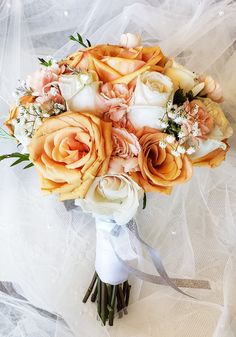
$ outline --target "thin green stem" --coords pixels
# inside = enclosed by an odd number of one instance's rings
[[[98,285],[98,290],[97,305],[97,312],[100,317],[101,313],[101,281],[99,277],[98,278],[98,282],[97,287]]]
[[[113,326],[114,317],[115,305],[116,299],[117,287],[115,284],[112,289],[111,301],[110,303],[109,310],[110,308],[109,313],[109,325],[112,326]]]
[[[128,284],[126,296],[126,300],[125,301],[126,307],[128,307],[130,295],[131,287],[132,286]]]
[[[83,299],[83,303],[86,303],[89,297],[93,290],[95,283],[97,279],[97,273],[95,272],[92,280]]]
[[[125,315],[129,314],[128,313],[126,306],[123,292],[122,287],[120,284],[118,287],[118,291],[120,299],[121,305],[121,309],[123,309]]]
[[[92,295],[91,296],[91,301],[94,302],[96,301],[98,292],[98,280],[94,291]]]
[[[104,325],[106,324],[107,316],[107,287],[105,283],[103,282],[101,282],[101,316],[100,314],[103,323]]]

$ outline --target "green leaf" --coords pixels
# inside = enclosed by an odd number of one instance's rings
[[[76,38],[72,35],[69,36],[70,40],[78,42]]]
[[[51,59],[47,61],[46,60],[42,58],[38,58],[38,59],[40,62],[40,64],[46,67],[48,67],[52,66],[52,60]]]
[[[25,159],[20,158],[14,162],[10,165],[12,167],[22,162],[23,161],[25,161]]]
[[[23,168],[23,169],[27,169],[34,166],[34,165],[31,161],[30,163]]]
[[[87,44],[87,46],[83,40],[82,36],[78,33],[75,34],[77,34],[77,38],[72,35],[69,36],[70,40],[77,42],[81,45],[86,48],[90,47],[91,45],[90,41],[87,39],[86,38]]]
[[[183,104],[184,102],[188,100],[188,101],[192,101],[194,98],[192,90],[191,90],[185,94],[183,90],[184,89],[179,88],[175,93],[174,95],[173,104],[177,104],[179,106]]]
[[[91,42],[87,39],[86,39],[88,46],[91,47]]]
[[[12,167],[21,163],[22,162],[26,161],[30,161],[29,156],[29,154],[27,154],[15,152],[10,154],[0,155],[0,161],[7,159],[13,158],[17,158],[17,160],[13,162],[10,166]],[[30,162],[29,164],[24,167],[24,168],[28,168],[34,165]]]
[[[83,44],[83,39],[81,35],[78,33],[77,34],[78,41],[82,42]]]
[[[165,131],[165,133],[173,135],[178,141],[178,135],[181,130],[181,125],[178,124],[171,120],[168,120],[168,126]]]
[[[191,90],[187,93],[186,94],[187,99],[191,102],[194,98],[192,90]]]
[[[143,202],[143,208],[141,209],[145,209],[146,207],[147,201],[147,197],[145,192],[144,191]]]
[[[184,94],[183,89],[179,88],[175,93],[174,95],[173,104],[177,104],[178,106],[183,104],[187,99],[186,95]]]

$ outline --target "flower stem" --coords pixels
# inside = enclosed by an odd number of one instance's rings
[[[128,285],[128,281],[125,281],[123,284],[123,292],[124,296],[126,296]]]
[[[129,314],[128,313],[125,302],[124,295],[121,285],[119,285],[118,288],[119,295],[121,304],[121,309],[123,309],[125,315]]]
[[[92,280],[86,293],[83,299],[83,303],[86,303],[89,297],[93,290],[95,283],[97,279],[97,273],[95,272]]]
[[[126,302],[125,300],[126,307],[128,307],[130,295],[131,287],[132,286],[128,284],[126,295]]]
[[[101,315],[101,281],[98,277],[98,292],[97,307],[97,312],[100,317]]]
[[[91,301],[94,302],[96,301],[98,292],[98,281],[97,279],[97,283],[94,291],[92,295],[91,296]]]
[[[112,291],[110,306],[109,315],[109,325],[112,326],[113,326],[114,316],[115,305],[116,297],[117,287],[118,286],[114,285]]]
[[[100,314],[103,323],[104,325],[106,324],[107,316],[107,287],[105,283],[103,282],[101,282],[101,316]]]
[[[96,272],[95,273],[90,284],[86,293],[83,299],[83,302],[86,303],[91,294],[91,302],[97,302],[97,312],[104,325],[106,325],[107,320],[110,326],[113,326],[115,313],[115,307],[117,307],[117,311],[120,319],[123,315],[123,312],[126,316],[128,314],[127,307],[129,302],[130,292],[131,287],[126,280],[123,284],[113,285],[104,283],[99,277]]]

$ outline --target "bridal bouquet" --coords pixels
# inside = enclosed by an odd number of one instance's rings
[[[104,324],[108,321],[112,325],[116,306],[119,312],[127,313],[130,290],[128,279],[130,273],[154,283],[163,282],[182,292],[178,287],[182,283],[169,278],[157,253],[140,238],[134,218],[142,198],[145,209],[147,192],[159,192],[169,195],[175,185],[187,182],[191,178],[194,166],[203,166],[216,167],[224,160],[229,147],[227,140],[232,134],[232,129],[219,104],[223,101],[222,91],[219,84],[209,75],[194,73],[163,54],[159,46],[141,46],[140,37],[132,34],[122,34],[120,45],[92,45],[78,34],[70,39],[81,45],[81,49],[57,62],[53,58],[39,59],[42,67],[27,78],[17,89],[17,103],[12,108],[6,123],[9,133],[2,129],[2,135],[16,140],[22,151],[0,156],[0,160],[8,158],[16,158],[12,166],[26,161],[26,168],[34,166],[39,176],[41,189],[44,194],[56,193],[61,201],[72,200],[86,212],[92,213],[96,220],[97,234],[96,271],[83,302],[91,295],[92,301],[97,302],[97,310]],[[146,274],[129,265],[135,258],[132,237],[146,248],[160,276]]]

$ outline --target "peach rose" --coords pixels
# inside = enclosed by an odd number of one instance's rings
[[[192,175],[192,165],[190,159],[184,154],[174,155],[174,149],[178,147],[178,142],[174,141],[171,145],[167,141],[163,147],[163,142],[167,135],[152,128],[143,128],[138,134],[139,142],[141,146],[141,151],[138,157],[140,172],[130,173],[134,180],[141,185],[146,192],[150,192],[155,191],[170,194],[173,186],[188,181]]]
[[[10,110],[9,112],[9,116],[5,123],[5,124],[8,128],[11,134],[15,133],[14,132],[14,130],[13,121],[18,117],[19,113],[19,106],[14,105]],[[26,106],[31,103],[34,102],[35,99],[36,98],[30,95],[25,95],[27,96],[23,96],[19,99],[19,103],[22,105]]]
[[[166,59],[158,46],[156,47],[144,47],[140,46],[133,48],[128,48],[120,46],[108,45],[96,45],[81,51],[81,50],[70,55],[60,63],[68,66],[73,69],[74,68],[80,71],[95,70],[98,75],[100,80],[104,82],[120,83],[129,84],[139,75],[149,69],[159,71],[163,71]]]
[[[29,146],[30,159],[36,167],[41,177],[41,188],[44,192],[59,194],[61,200],[83,198],[86,194],[95,177],[106,174],[112,150],[111,131],[111,124],[103,121],[97,117],[86,113],[78,113],[69,111],[54,117],[45,120],[41,127],[36,131]]]
[[[126,173],[132,171],[136,171],[138,168],[138,155],[141,149],[137,137],[133,133],[129,133],[126,129],[114,128],[112,130],[112,134],[113,148],[111,160],[109,166],[109,173]]]

